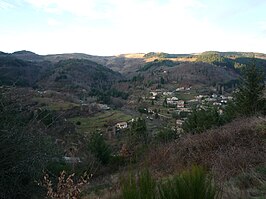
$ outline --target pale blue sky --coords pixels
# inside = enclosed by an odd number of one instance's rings
[[[79,52],[97,55],[113,55],[126,53],[151,52],[149,51],[176,53],[196,53],[209,50],[228,51],[249,51],[266,53],[266,0],[11,0],[0,0],[0,51],[13,52],[19,50],[29,50],[41,54]]]

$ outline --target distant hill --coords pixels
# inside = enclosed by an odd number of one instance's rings
[[[81,59],[90,60],[97,63],[107,67],[113,70],[126,75],[131,75],[142,68],[147,66],[148,63],[157,59],[168,59],[174,61],[185,62],[183,61],[196,62],[205,62],[220,66],[231,67],[240,66],[238,65],[244,64],[254,56],[258,59],[262,59],[260,61],[264,66],[263,60],[266,59],[266,54],[261,53],[243,52],[229,52],[207,51],[202,53],[194,54],[196,53],[188,54],[176,54],[161,52],[138,53],[115,55],[117,56],[102,56],[90,55],[82,53],[73,53],[59,54],[43,55],[45,56],[38,55],[32,52],[23,50],[12,53],[12,55],[20,59],[27,61],[49,61],[53,63],[56,63],[63,60],[74,59]],[[243,63],[244,59],[245,63]]]
[[[39,62],[38,64],[34,62],[25,61],[9,55],[5,55],[7,56],[0,56],[0,84],[3,85],[8,85],[29,86],[34,86],[40,78],[44,75],[45,75],[45,71],[49,70],[51,68],[51,64],[48,62]]]
[[[145,53],[144,58],[154,58],[152,57],[159,58],[172,58],[187,57],[192,56],[192,54],[172,54],[161,52],[157,53],[159,52],[155,53],[157,52],[150,52],[146,54]]]
[[[70,92],[80,92],[82,89],[89,90],[93,88],[98,89],[102,89],[106,87],[110,87],[112,83],[122,79],[122,75],[100,64],[86,59],[68,59],[55,62],[48,61],[45,57],[28,51],[21,51],[10,54],[4,53],[0,53],[0,85],[11,85],[33,87],[39,87],[45,89],[49,89]]]
[[[28,61],[44,61],[43,57],[42,56],[32,52],[24,50],[20,51],[17,51],[11,54],[12,55],[17,58],[20,59]]]
[[[206,54],[204,55],[211,54],[219,54],[221,56],[234,58],[232,57],[247,57],[252,58],[254,55],[257,59],[258,58],[266,59],[266,54],[261,53],[249,52],[227,52],[211,51],[208,51],[201,53],[201,55]]]
[[[146,54],[142,53],[130,54],[125,54],[114,56],[97,56],[80,53],[57,54],[51,55],[41,55],[28,51],[16,51],[12,54],[0,52],[0,79],[2,84],[15,84],[33,86],[50,87],[60,90],[65,89],[70,90],[74,88],[85,89],[104,87],[111,82],[124,78],[130,79],[138,75],[143,75],[148,80],[159,79],[163,72],[167,72],[164,75],[168,74],[168,79],[172,81],[177,80],[183,82],[198,82],[210,84],[215,81],[227,81],[236,79],[242,66],[254,61],[253,56],[255,56],[256,64],[266,72],[266,55],[262,53],[240,52],[228,52],[208,51],[197,54],[172,54],[161,52],[151,52]]]
[[[9,54],[1,51],[0,52],[0,56],[4,56]]]
[[[203,62],[210,63],[215,65],[229,68],[237,70],[241,69],[242,66],[249,64],[253,64],[253,61],[260,68],[266,72],[266,55],[261,53],[253,53],[233,52],[222,52],[208,51],[210,52],[205,52],[201,54],[196,56],[196,62]]]
[[[224,67],[218,67],[213,64],[201,62],[176,62],[169,60],[160,60],[162,61],[155,60],[155,61],[147,63],[144,67],[139,70],[137,76],[143,77],[143,81],[149,85],[158,85],[162,84],[166,85],[170,83],[175,82],[179,84],[194,85],[207,85],[209,86],[217,83],[224,84],[234,81],[238,79],[239,75],[237,71],[233,69]]]
[[[55,63],[62,60],[73,59],[83,59],[90,60],[97,63],[105,66],[115,71],[122,73],[129,73],[133,72],[142,66],[145,62],[143,55],[139,54],[129,54],[114,56],[96,56],[79,53],[71,53],[69,54],[62,54],[50,55],[44,56],[44,59],[52,62]]]
[[[117,73],[106,67],[89,60],[81,59],[69,59],[67,60],[63,60],[58,62],[54,64],[54,68],[51,70],[49,75],[48,75],[39,82],[39,85],[47,89],[51,89],[59,91],[63,91],[74,92],[84,90],[82,89],[91,90],[92,88],[99,89],[103,89],[109,86],[114,82],[122,79],[121,74]]]
[[[147,71],[151,69],[151,70],[155,70],[159,68],[166,67],[173,67],[180,64],[179,62],[173,62],[175,61],[165,59],[161,60],[155,59],[154,61],[146,63],[138,70],[138,72],[141,71],[139,72],[143,71]]]

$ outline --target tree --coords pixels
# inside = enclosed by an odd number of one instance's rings
[[[57,157],[56,151],[52,141],[46,134],[38,132],[35,128],[34,122],[32,118],[32,113],[21,104],[15,103],[0,91],[0,177],[0,198],[10,199],[14,198],[18,199],[23,198],[30,198],[34,195],[38,195],[42,191],[36,182],[41,178],[43,171],[51,160]]]
[[[145,120],[141,118],[137,118],[132,124],[131,130],[131,134],[132,134],[138,139],[143,140],[143,141],[146,145],[148,141],[148,134],[147,129],[146,122]]]
[[[204,131],[213,127],[222,125],[224,122],[222,116],[219,115],[217,108],[213,107],[208,107],[204,109],[196,109],[188,116],[187,120],[183,123],[182,127],[185,132],[190,133],[200,133]]]
[[[167,128],[164,128],[160,129],[158,133],[156,135],[156,139],[157,137],[158,141],[165,143],[166,143],[175,139],[177,135],[175,131],[173,129],[169,128],[165,127]]]
[[[253,115],[264,110],[265,110],[265,98],[263,98],[263,91],[265,86],[264,81],[264,73],[260,69],[256,67],[255,60],[256,59],[254,59],[252,64],[250,64],[244,67],[242,73],[242,77],[240,80],[241,82],[237,92],[236,91],[235,97],[235,101],[234,101],[237,113],[248,116]]]
[[[92,134],[88,147],[91,152],[96,156],[103,165],[108,164],[110,160],[111,156],[111,151],[109,147],[105,141],[103,137],[100,133],[97,132]]]

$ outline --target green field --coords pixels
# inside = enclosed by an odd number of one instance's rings
[[[190,100],[195,98],[196,94],[197,95],[195,91],[192,91],[188,92],[177,92],[175,96],[179,99],[183,100],[187,101],[185,100]]]
[[[83,133],[85,132],[104,131],[109,125],[113,126],[114,125],[118,122],[127,121],[133,118],[132,117],[132,116],[124,114],[123,112],[115,110],[110,110],[112,111],[108,111],[101,113],[99,113],[91,117],[78,117],[72,118],[69,120],[75,124],[77,124],[77,122],[80,122],[80,125],[76,125],[77,128],[79,132]]]
[[[37,98],[33,98],[33,101],[37,101],[39,103],[45,104],[47,107],[48,108],[51,110],[59,111],[60,110],[67,110],[77,106],[79,106],[79,104],[71,103],[72,102],[58,101],[53,101],[53,99],[49,98],[45,98],[37,97],[39,98],[35,97]]]

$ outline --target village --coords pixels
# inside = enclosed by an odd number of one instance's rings
[[[219,114],[222,114],[225,107],[228,102],[234,98],[228,93],[223,92],[221,94],[217,94],[220,92],[216,89],[212,89],[209,93],[212,94],[200,94],[200,92],[197,92],[190,86],[186,87],[178,87],[174,90],[170,91],[166,89],[162,89],[150,90],[146,97],[141,97],[145,103],[147,107],[144,108],[144,112],[146,111],[147,115],[147,119],[151,120],[160,118],[165,122],[170,124],[172,129],[173,129],[178,133],[182,133],[182,125],[187,118],[188,115],[195,109],[205,109],[210,106],[217,107]]]
[[[147,124],[148,129],[152,135],[156,135],[158,128],[163,127],[171,128],[174,131],[179,135],[183,132],[182,125],[187,118],[190,113],[195,109],[205,109],[209,107],[216,107],[219,113],[222,114],[224,109],[228,102],[232,100],[233,98],[230,93],[223,92],[221,95],[218,90],[212,89],[209,93],[211,94],[201,94],[194,89],[190,86],[188,87],[178,87],[174,90],[160,89],[151,90],[147,90],[145,95],[141,97],[141,101],[136,104],[136,109],[138,113],[133,115],[128,115],[128,117],[121,117],[120,120],[109,120],[109,123],[105,123],[105,128],[98,129],[104,133],[105,137],[109,140],[115,139],[122,133],[128,130],[136,118],[140,117],[145,119]],[[111,107],[106,108],[107,105],[100,105],[106,113],[112,113],[113,110],[109,108]]]

